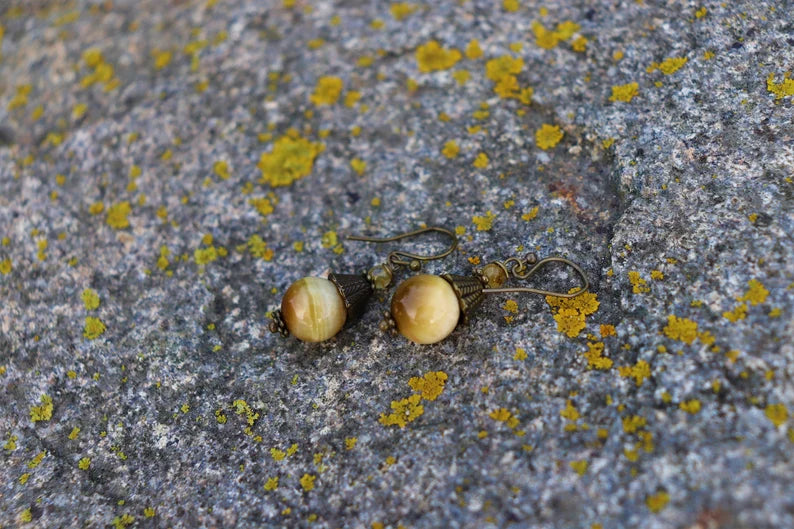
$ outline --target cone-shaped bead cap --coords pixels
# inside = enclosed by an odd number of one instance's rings
[[[363,274],[341,274],[329,273],[328,278],[337,288],[342,297],[347,313],[347,322],[351,322],[355,320],[360,316],[373,292],[371,284]]]
[[[463,276],[451,274],[443,274],[441,277],[450,283],[454,292],[458,299],[461,313],[461,321],[468,324],[469,315],[472,310],[481,302],[484,296],[483,292],[483,284],[479,278],[472,276]]]

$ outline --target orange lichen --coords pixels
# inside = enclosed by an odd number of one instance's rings
[[[681,341],[690,345],[697,337],[698,324],[691,320],[684,318],[679,318],[674,315],[668,315],[668,324],[663,329],[663,333],[669,338]]]
[[[605,324],[601,324],[599,328],[599,332],[602,338],[610,336],[616,336],[616,330],[613,325]]]
[[[448,375],[442,371],[436,372],[428,372],[422,377],[413,377],[409,379],[408,384],[413,390],[420,393],[422,398],[426,400],[433,401],[443,392]]]

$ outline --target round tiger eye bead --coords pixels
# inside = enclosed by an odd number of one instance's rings
[[[419,344],[430,344],[438,342],[447,337],[457,325],[460,318],[460,309],[458,300],[450,284],[439,276],[420,274],[412,277],[401,283],[397,288],[391,302],[391,314],[400,333],[408,339]]]
[[[500,288],[507,280],[507,275],[502,267],[494,263],[489,263],[483,267],[481,274],[487,281],[487,288]]]
[[[300,340],[308,342],[318,342],[327,340],[336,335],[343,327],[347,318],[347,314],[343,299],[336,286],[329,280],[316,277],[305,277],[293,283],[285,293],[281,305],[282,317],[290,333]]]

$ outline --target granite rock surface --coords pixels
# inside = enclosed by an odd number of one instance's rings
[[[0,3],[0,497],[0,527],[306,527],[753,528],[794,526],[794,82],[794,22],[789,1],[688,2],[479,0],[424,2],[194,0],[10,1]],[[592,293],[567,302],[519,293],[489,295],[469,322],[438,345],[419,346],[377,330],[390,295],[375,296],[363,317],[328,342],[311,345],[268,333],[269,316],[290,284],[303,276],[363,272],[397,249],[439,252],[445,239],[429,235],[404,244],[377,245],[345,240],[346,235],[388,236],[427,224],[457,229],[461,246],[450,258],[425,264],[425,272],[466,274],[489,261],[527,254],[566,256],[587,270]],[[564,291],[576,284],[561,268],[548,268],[525,285]]]

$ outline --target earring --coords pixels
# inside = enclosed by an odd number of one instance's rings
[[[436,343],[449,336],[459,323],[468,323],[472,310],[477,307],[487,293],[524,292],[572,299],[588,290],[589,284],[587,276],[579,266],[569,260],[559,257],[548,257],[538,261],[535,254],[530,253],[523,258],[511,257],[504,262],[498,261],[492,262],[477,270],[473,276],[446,274],[439,276],[423,274],[411,277],[399,284],[391,300],[391,311],[384,314],[386,318],[381,325],[381,330],[398,332],[411,341],[420,344]],[[582,279],[582,286],[575,292],[564,293],[526,287],[500,288],[512,276],[521,279],[527,279],[548,263],[561,263],[571,267]]]
[[[280,309],[273,312],[269,330],[286,337],[290,334],[304,342],[318,342],[328,340],[337,334],[344,326],[358,318],[375,290],[384,290],[392,284],[395,271],[404,266],[415,272],[421,270],[422,262],[446,257],[457,248],[458,240],[454,232],[441,227],[428,227],[387,238],[375,238],[360,236],[347,236],[348,240],[378,243],[392,242],[430,232],[438,232],[450,237],[452,242],[446,250],[438,254],[425,256],[397,250],[390,253],[384,263],[374,266],[363,274],[343,274],[329,273],[327,279],[318,277],[305,277],[293,283],[283,296]]]

